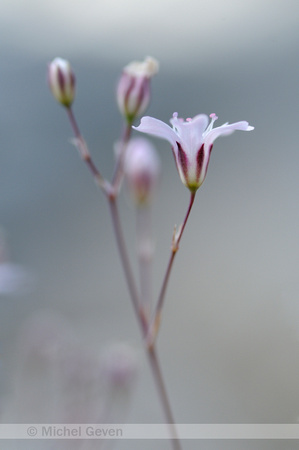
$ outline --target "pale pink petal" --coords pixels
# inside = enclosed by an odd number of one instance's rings
[[[241,121],[236,123],[230,124],[225,124],[219,127],[213,129],[207,133],[204,140],[205,140],[205,145],[209,148],[218,137],[232,134],[234,131],[238,130],[249,131],[254,129],[254,127],[250,126],[249,126],[248,122],[244,121]]]
[[[137,127],[132,126],[135,130],[155,136],[166,140],[170,143],[172,147],[176,147],[176,143],[179,139],[177,135],[170,126],[159,120],[148,116],[146,116],[141,119],[141,124]]]
[[[175,113],[173,117],[170,121],[180,138],[180,142],[182,142],[185,151],[190,155],[194,155],[198,151],[201,146],[203,142],[203,134],[208,124],[208,118],[205,114],[201,114],[196,116],[192,119],[184,121],[178,118]]]

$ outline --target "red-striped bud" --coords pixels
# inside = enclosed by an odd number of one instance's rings
[[[150,78],[158,72],[158,62],[153,58],[147,57],[144,62],[132,62],[123,69],[123,72],[118,84],[117,91],[117,100],[120,111],[129,123],[132,123],[134,119],[142,114],[148,106],[150,99]]]
[[[75,76],[69,62],[61,58],[56,58],[48,65],[48,82],[51,90],[56,100],[64,106],[68,108],[70,107],[74,99],[75,93]]]

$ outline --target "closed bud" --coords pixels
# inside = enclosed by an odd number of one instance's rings
[[[159,66],[158,61],[148,56],[143,62],[133,62],[126,66],[124,69],[118,84],[117,91],[117,100],[120,111],[126,119],[128,123],[132,123],[136,117],[142,115],[148,106],[150,99],[150,80],[158,71]]]
[[[160,173],[160,162],[156,151],[153,145],[148,140],[141,138],[134,138],[129,143],[127,150],[124,169],[127,183],[133,199],[139,207],[140,206],[146,204],[150,201],[157,186]]]
[[[75,95],[75,76],[69,62],[61,58],[55,58],[48,66],[48,82],[51,90],[56,100],[64,106],[68,108],[70,107],[74,99]]]

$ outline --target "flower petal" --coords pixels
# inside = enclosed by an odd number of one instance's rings
[[[132,126],[135,130],[165,139],[169,142],[173,148],[176,147],[176,142],[179,138],[172,128],[163,122],[150,116],[146,116],[141,119],[141,124],[137,127]]]
[[[192,119],[187,119],[187,121],[182,121],[184,120],[178,118],[176,113],[170,121],[174,128],[180,138],[180,142],[183,143],[184,150],[190,155],[195,155],[200,148],[203,142],[203,134],[208,124],[208,118],[205,114],[201,114],[196,116]]]
[[[235,130],[239,130],[248,131],[255,129],[253,128],[255,127],[249,126],[248,122],[244,121],[241,121],[236,123],[230,124],[224,124],[221,126],[213,129],[206,134],[205,139],[205,145],[209,148],[218,137],[220,136],[232,134]]]

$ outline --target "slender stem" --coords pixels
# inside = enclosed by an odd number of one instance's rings
[[[121,141],[119,152],[114,172],[112,179],[112,183],[111,183],[113,187],[115,192],[117,193],[121,184],[123,176],[123,168],[126,150],[131,134],[132,128],[132,123],[127,123],[124,128],[123,135]]]
[[[174,232],[172,244],[171,253],[162,285],[160,293],[155,310],[154,314],[153,319],[149,328],[147,339],[147,343],[150,348],[153,344],[158,334],[161,318],[161,313],[164,305],[165,295],[168,284],[169,279],[175,257],[179,248],[179,244],[181,239],[191,211],[194,201],[196,192],[191,192],[189,204],[185,218],[183,223],[178,232],[179,233]]]
[[[144,339],[146,338],[149,327],[148,319],[141,304],[136,286],[127,251],[120,221],[117,203],[118,192],[123,176],[123,165],[126,148],[131,132],[131,124],[127,124],[123,135],[122,144],[115,170],[112,183],[108,183],[102,176],[96,167],[91,157],[86,144],[81,134],[74,115],[71,108],[67,108],[68,116],[76,138],[76,143],[81,156],[89,168],[97,184],[103,189],[109,204],[114,231],[121,260],[134,310]],[[154,344],[150,348],[146,347],[148,357],[159,394],[159,397],[162,404],[166,419],[170,427],[171,439],[173,450],[181,450],[181,445],[178,439],[175,424],[170,405]]]
[[[84,160],[92,174],[97,185],[101,187],[107,193],[111,192],[111,187],[109,183],[104,179],[95,165],[92,159],[85,141],[80,131],[75,117],[72,109],[70,108],[66,108],[67,114],[76,139],[76,145],[79,151],[81,158]]]
[[[137,252],[140,280],[140,296],[145,314],[149,318],[151,309],[152,293],[152,281],[151,277],[152,261],[153,246],[151,232],[151,210],[150,205],[145,205],[137,207],[136,222],[136,240]]]
[[[115,235],[119,252],[127,283],[136,316],[140,325],[143,337],[147,331],[148,324],[140,303],[139,296],[135,283],[133,274],[126,249],[125,242],[120,222],[118,209],[116,200],[114,197],[110,198],[108,197],[112,221]]]
[[[155,345],[153,345],[149,348],[147,348],[147,352],[150,362],[152,370],[160,396],[161,402],[170,427],[171,436],[171,440],[172,446],[174,450],[181,450],[181,444],[177,434],[175,423],[169,401],[160,367],[159,361],[156,352]]]

